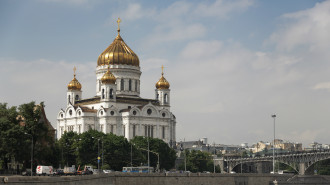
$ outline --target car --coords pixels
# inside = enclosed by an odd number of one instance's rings
[[[53,172],[53,176],[60,176],[65,175],[63,169],[58,169]]]
[[[113,171],[109,170],[103,170],[103,173],[111,173]]]
[[[31,171],[23,171],[22,174],[22,176],[31,176]],[[32,176],[36,176],[36,173],[34,172],[33,171]]]

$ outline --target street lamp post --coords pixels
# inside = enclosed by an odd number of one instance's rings
[[[26,135],[30,135],[32,139],[31,146],[31,178],[33,175],[33,138],[32,134],[25,133]]]
[[[104,151],[103,144],[103,137],[101,141],[102,143],[102,169],[103,167],[103,161],[104,157],[103,156],[104,152],[103,149]]]
[[[133,166],[132,161],[132,141],[131,144],[131,168]]]
[[[274,129],[274,133],[273,148],[273,174],[275,174],[275,124],[276,114],[274,114],[273,116],[272,114],[272,117],[274,120],[273,124],[274,123],[273,125]]]
[[[100,163],[99,150],[99,143],[100,139],[98,139],[98,171],[100,174]]]
[[[148,146],[148,173],[150,173],[150,160],[149,147],[149,130],[148,132],[147,140]]]
[[[215,172],[215,162],[216,152],[215,143],[213,143],[214,147],[214,155],[213,159],[214,167],[214,174]]]
[[[241,150],[240,149],[241,157],[241,174],[242,172],[243,165],[242,161],[243,155],[242,148],[240,148]]]

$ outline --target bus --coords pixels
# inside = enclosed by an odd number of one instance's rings
[[[122,172],[135,173],[148,173],[148,166],[140,166],[138,167],[123,167],[123,168]],[[149,167],[149,173],[151,173],[155,170],[154,169],[153,167]]]

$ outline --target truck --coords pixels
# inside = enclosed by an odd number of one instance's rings
[[[36,175],[45,175],[43,176],[48,175],[52,175],[53,173],[53,167],[51,166],[46,166],[38,165],[36,169]]]
[[[64,171],[63,169],[64,172],[64,175],[76,175],[77,172],[75,168],[75,165],[72,165],[72,167],[64,167]]]
[[[93,174],[93,173],[92,169],[91,171],[88,169],[91,169],[86,167],[88,166],[85,166],[84,170],[80,170],[80,164],[77,171],[77,175],[88,175]]]
[[[85,166],[86,170],[90,171],[90,173],[91,171],[93,175],[93,173],[96,174],[98,173],[98,170],[97,169],[93,169],[93,167],[91,166]]]

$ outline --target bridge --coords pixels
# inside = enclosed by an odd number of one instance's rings
[[[290,166],[294,169],[301,175],[305,175],[306,171],[315,163],[323,160],[330,159],[330,150],[326,150],[328,151],[321,151],[305,152],[297,153],[281,154],[275,155],[275,158],[276,162],[284,163],[285,164]],[[224,172],[226,167],[224,165],[226,162],[227,166],[227,172],[231,172],[237,165],[240,165],[246,163],[273,162],[273,157],[272,155],[270,156],[255,157],[239,158],[233,158],[227,157],[223,158],[223,161],[221,166],[220,164],[221,171]]]

